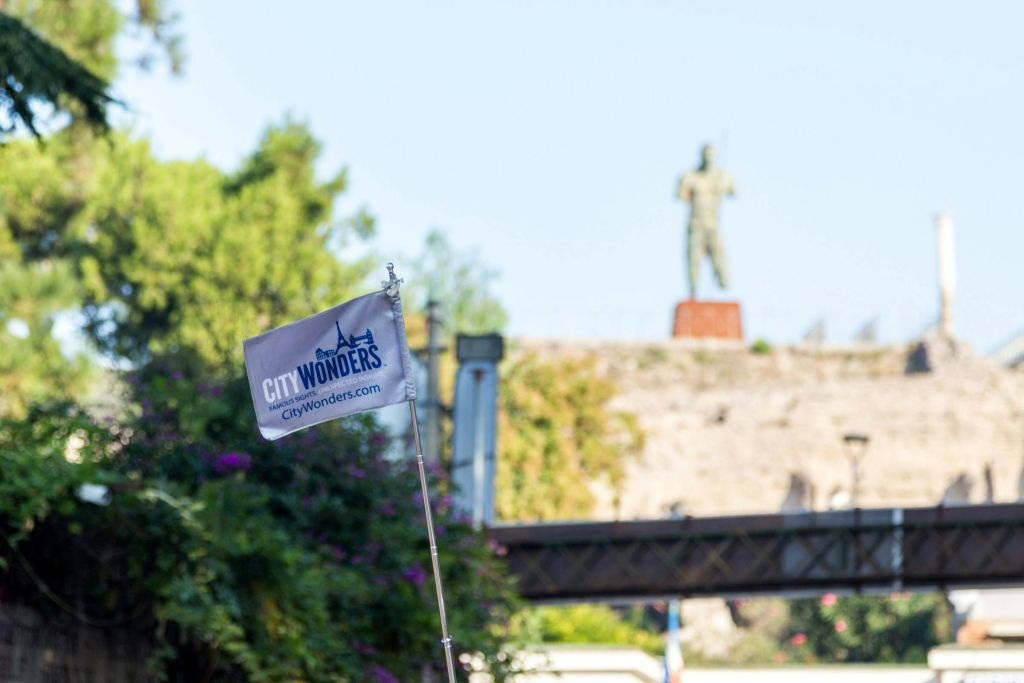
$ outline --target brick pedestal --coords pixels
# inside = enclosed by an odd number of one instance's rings
[[[672,338],[711,338],[739,340],[743,339],[741,316],[739,302],[701,301],[691,299],[678,303],[675,310]]]

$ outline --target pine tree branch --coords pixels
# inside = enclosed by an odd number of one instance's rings
[[[0,124],[0,135],[12,132],[20,122],[36,137],[40,136],[36,123],[35,106],[41,103],[49,104],[56,110],[67,110],[71,101],[76,102],[85,120],[92,125],[104,130],[108,129],[107,106],[119,103],[108,94],[108,83],[69,57],[61,50],[41,37],[16,18],[0,12],[0,108],[6,110],[8,125]]]

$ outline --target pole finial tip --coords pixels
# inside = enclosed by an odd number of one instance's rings
[[[389,296],[397,296],[399,292],[399,286],[405,281],[402,279],[397,277],[394,271],[394,264],[389,261],[386,265],[389,280],[382,281],[382,287]]]

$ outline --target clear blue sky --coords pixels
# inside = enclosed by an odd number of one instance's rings
[[[167,158],[204,157],[229,169],[254,146],[265,126],[289,113],[308,121],[325,144],[324,171],[347,165],[352,183],[342,211],[365,203],[380,221],[372,249],[394,259],[417,252],[429,227],[442,227],[459,248],[473,248],[502,275],[495,289],[509,310],[513,335],[570,337],[665,338],[673,303],[683,296],[682,238],[686,207],[673,199],[677,176],[695,165],[702,142],[717,143],[722,163],[735,177],[738,194],[724,209],[723,230],[734,282],[726,296],[742,302],[748,337],[792,341],[822,315],[831,339],[842,342],[875,315],[885,341],[907,340],[932,322],[937,310],[933,214],[944,208],[954,215],[958,258],[957,331],[983,352],[1024,328],[1024,236],[1021,200],[1024,171],[1024,4],[928,2],[701,2],[637,1],[271,2],[178,0],[189,63],[181,80],[160,73],[125,75],[116,89],[134,108],[124,117]]]

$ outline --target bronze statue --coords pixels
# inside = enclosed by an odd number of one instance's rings
[[[710,257],[716,281],[723,290],[729,285],[724,253],[719,234],[719,215],[722,196],[735,194],[732,178],[724,170],[713,167],[714,150],[709,144],[702,148],[702,160],[698,169],[685,174],[679,182],[678,197],[691,203],[687,240],[688,278],[690,299],[695,298],[701,263],[705,255]]]

